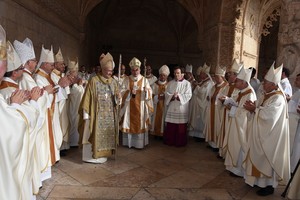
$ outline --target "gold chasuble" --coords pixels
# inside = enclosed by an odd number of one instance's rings
[[[115,95],[118,90],[118,84],[116,80],[112,78],[106,79],[99,75],[93,77],[89,82],[86,88],[85,93],[82,99],[81,105],[79,111],[80,119],[82,120],[83,111],[88,114],[90,119],[89,126],[90,137],[88,139],[92,146],[92,157],[96,159],[103,157],[111,156],[115,151],[117,143],[116,142],[116,138],[118,130],[117,126],[118,120],[116,110],[117,105]],[[83,140],[84,136],[81,130],[79,142],[83,141],[82,145],[85,145]]]

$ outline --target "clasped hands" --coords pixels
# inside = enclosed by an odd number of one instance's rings
[[[175,92],[172,97],[171,100],[171,101],[176,100],[180,101],[178,94],[178,92]]]
[[[10,103],[22,104],[24,102],[28,100],[32,100],[37,101],[43,94],[43,92],[45,91],[37,86],[33,88],[32,89],[31,91],[27,90],[24,90],[18,89],[13,92],[10,98]]]
[[[60,86],[64,88],[71,85],[74,81],[75,83],[75,77],[70,75],[66,76],[65,76],[59,79],[58,84]]]
[[[250,112],[254,112],[256,108],[255,102],[250,101],[252,100],[248,100],[244,103],[243,107]]]

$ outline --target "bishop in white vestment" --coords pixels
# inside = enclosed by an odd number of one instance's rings
[[[76,63],[73,61],[69,61],[68,68],[69,71],[67,73],[74,78],[71,85],[70,84],[69,104],[69,110],[68,108],[69,113],[68,115],[70,123],[69,139],[69,143],[70,147],[77,147],[79,144],[79,133],[78,129],[79,121],[79,107],[85,90],[84,89],[82,80],[78,75],[78,62]]]
[[[35,81],[39,87],[47,88],[51,85],[49,90],[47,91],[49,99],[49,102],[51,102],[51,106],[49,107],[47,112],[48,118],[48,123],[49,143],[50,151],[51,165],[53,166],[60,159],[60,155],[59,151],[61,146],[63,137],[62,136],[61,128],[59,118],[59,112],[57,102],[56,103],[57,94],[55,94],[59,92],[57,87],[55,87],[55,84],[51,78],[51,73],[54,68],[54,57],[52,47],[50,51],[42,47],[41,56],[38,66],[39,67],[35,75]]]
[[[152,89],[153,89],[153,93],[154,99],[153,97],[154,108],[154,112],[152,120],[153,120],[151,126],[151,134],[157,137],[162,137],[164,132],[165,124],[165,110],[166,112],[165,104],[165,92],[167,88],[168,84],[167,80],[170,73],[169,69],[167,65],[163,65],[159,70],[159,80],[154,83]]]
[[[58,107],[59,115],[59,119],[61,130],[61,131],[63,138],[63,142],[61,146],[60,150],[66,150],[70,148],[69,143],[69,128],[70,128],[68,116],[68,95],[70,94],[70,90],[69,86],[71,82],[69,81],[67,76],[65,76],[65,72],[64,74],[65,68],[64,59],[60,49],[59,49],[58,53],[54,56],[55,58],[54,69],[51,73],[51,78],[56,86],[59,87],[59,91],[57,94],[56,102]],[[62,84],[63,80],[67,83],[66,85]],[[61,154],[64,155],[64,153]]]
[[[246,69],[243,67],[237,77],[235,82],[235,86],[239,91],[237,96],[230,97],[226,97],[224,101],[224,105],[228,108],[228,119],[226,128],[225,133],[225,137],[223,143],[222,151],[225,156],[225,163],[226,169],[232,173],[237,176],[244,177],[244,171],[242,167],[242,163],[244,159],[246,147],[247,147],[247,134],[248,128],[251,124],[251,113],[243,107],[245,102],[249,100],[253,102],[256,101],[256,96],[255,92],[249,83],[251,75],[251,69]]]
[[[300,74],[298,74],[295,80],[294,84],[296,89],[288,104],[289,116],[290,139],[291,160],[291,171],[292,173],[295,169],[299,159],[300,159],[300,107]]]
[[[213,78],[215,81],[215,85],[213,86],[207,99],[209,102],[208,112],[207,112],[205,125],[204,130],[206,140],[210,146],[211,147],[212,147],[214,151],[218,151],[217,141],[220,134],[221,128],[222,117],[224,116],[224,111],[222,103],[219,99],[220,95],[225,88],[228,84],[225,80],[224,75],[225,77],[225,69],[217,66],[215,74]]]
[[[200,80],[200,81],[197,85],[193,91],[193,93],[192,98],[190,102],[189,117],[189,136],[195,137],[197,141],[205,140],[204,129],[207,111],[209,103],[206,98],[209,96],[210,91],[214,84],[214,83],[209,74],[210,70],[210,67],[205,64],[204,63],[203,67],[199,67],[197,70],[197,76],[199,76]]]
[[[120,125],[120,129],[122,132],[122,142],[124,146],[133,147],[140,149],[144,148],[149,142],[148,134],[150,121],[150,115],[153,111],[152,90],[148,81],[145,77],[140,74],[140,70],[141,62],[137,58],[133,58],[129,64],[131,68],[131,75],[124,80],[121,91],[122,97],[122,103],[120,115],[121,119]]]
[[[51,106],[51,102],[49,102],[48,92],[45,90],[42,95],[37,102],[39,109],[41,123],[41,127],[37,127],[37,133],[34,151],[34,158],[35,160],[34,165],[36,173],[34,173],[33,180],[33,193],[37,194],[41,185],[41,181],[45,180],[51,177],[51,171],[50,150],[49,143],[48,122],[47,109]],[[19,56],[24,67],[23,74],[19,81],[19,85],[21,89],[28,90],[30,91],[34,88],[38,86],[34,79],[33,74],[36,70],[37,62],[32,41],[28,37],[22,42],[15,40],[14,45],[15,49]],[[48,86],[47,89],[53,86]]]
[[[288,182],[290,175],[290,157],[289,134],[288,112],[286,98],[284,94],[278,85],[280,81],[282,66],[275,69],[273,64],[264,78],[263,87],[265,94],[257,102],[257,106],[251,101],[247,101],[244,106],[248,110],[253,113],[252,127],[249,132],[248,147],[245,152],[245,161],[242,163],[245,170],[245,182],[251,186],[257,185],[262,188],[256,192],[257,194],[263,196],[269,195],[274,193],[274,188],[276,188],[279,181]]]
[[[2,118],[0,121],[1,132],[0,137],[0,175],[1,179],[0,186],[0,199],[23,199],[28,200],[33,196],[29,193],[32,191],[31,183],[29,186],[27,181],[31,179],[27,171],[30,167],[31,156],[29,150],[31,145],[30,136],[30,130],[35,127],[38,115],[29,112],[20,105],[28,99],[28,94],[23,90],[18,90],[11,95],[9,105],[6,100],[0,93],[0,115]],[[0,24],[0,83],[1,83],[3,76],[7,69],[6,38],[5,31]],[[9,59],[14,59],[15,55],[9,55]],[[9,51],[13,50],[11,45],[8,48]]]

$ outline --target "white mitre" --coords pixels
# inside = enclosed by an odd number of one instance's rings
[[[167,65],[163,65],[159,70],[159,74],[164,74],[168,76],[169,76],[170,72],[169,67]]]
[[[232,63],[231,67],[229,67],[227,71],[229,72],[233,72],[238,74],[242,66],[242,65],[238,63],[237,59],[234,59],[233,64]]]
[[[129,65],[131,69],[132,68],[136,67],[140,68],[141,64],[140,60],[135,57],[130,61]]]
[[[6,33],[2,26],[0,24],[0,61],[6,60],[7,59],[6,46]]]
[[[56,55],[55,56],[55,62],[64,62],[64,60],[60,47]]]
[[[275,70],[274,65],[275,62],[273,62],[273,63],[269,70],[265,76],[264,79],[266,79],[268,81],[272,82],[277,85],[281,80],[282,72],[283,65],[282,63],[279,67],[278,66]]]
[[[203,67],[201,66],[199,66],[196,71],[196,75],[200,75],[201,71],[202,73]]]
[[[20,41],[16,40],[14,42],[14,47],[19,56],[21,60],[23,65],[25,65],[27,61],[31,60],[36,58],[34,49],[32,41],[28,38],[27,38],[21,43]]]
[[[68,71],[78,71],[78,62],[74,61],[68,60]]]
[[[185,68],[185,72],[189,72],[192,73],[192,70],[193,66],[188,64],[187,64]]]
[[[210,66],[208,66],[205,62],[202,69],[202,72],[208,75],[209,75],[210,70]]]
[[[51,45],[51,50],[45,49],[43,45],[42,48],[40,58],[38,65],[38,69],[40,67],[43,62],[54,63],[54,58],[53,49]]]
[[[224,67],[217,66],[216,68],[215,75],[218,75],[224,77],[226,72],[226,68]]]
[[[247,68],[247,70],[243,65],[238,75],[237,76],[238,79],[243,80],[249,83],[250,79],[251,79],[252,69]]]
[[[17,69],[21,66],[22,66],[22,63],[19,57],[12,44],[8,41],[7,44],[7,72],[9,72],[13,71]]]
[[[108,53],[101,58],[100,63],[101,68],[105,68],[114,69],[115,66],[112,55],[108,52]]]

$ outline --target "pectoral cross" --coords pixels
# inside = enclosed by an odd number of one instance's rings
[[[105,93],[105,97],[107,100],[108,95],[109,94]]]

